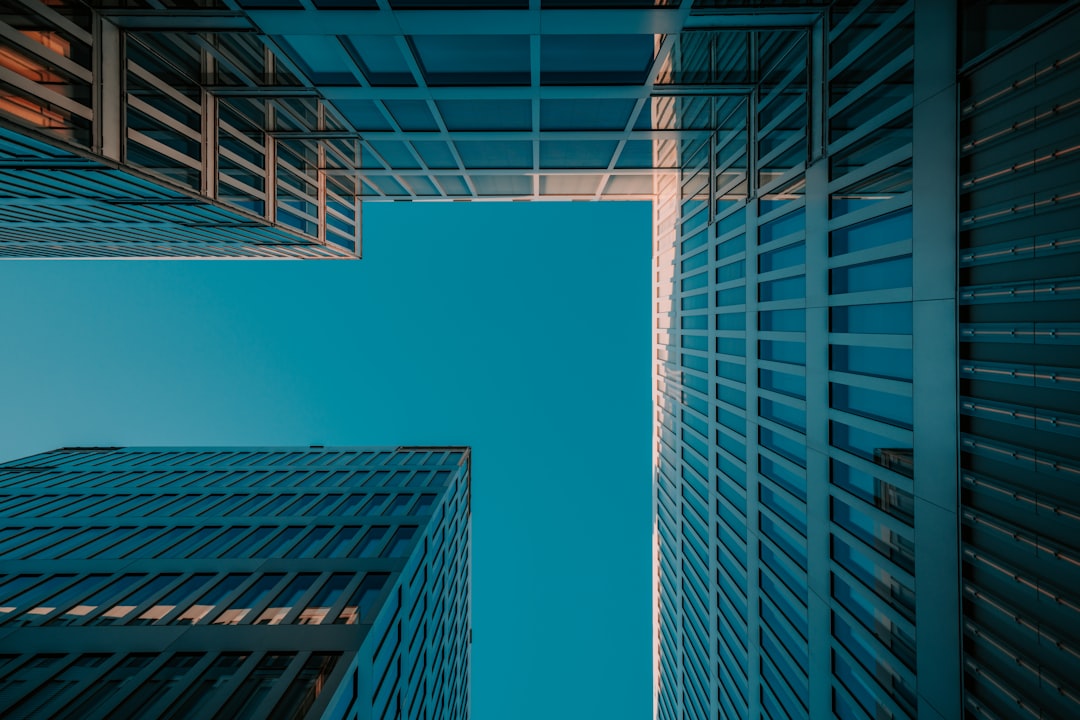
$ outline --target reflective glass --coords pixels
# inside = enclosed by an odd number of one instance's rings
[[[443,99],[436,103],[448,131],[529,131],[532,127],[532,115],[531,102],[527,100],[461,100]]]
[[[297,602],[314,584],[319,577],[319,573],[302,573],[297,575],[263,611],[253,624],[260,625],[266,624],[273,625],[281,624]]]
[[[572,84],[643,84],[652,60],[655,42],[652,35],[551,35],[541,36],[541,83],[545,85]]]
[[[233,625],[241,623],[251,614],[253,610],[279,582],[285,575],[280,573],[269,573],[261,576],[233,601],[230,606],[210,622],[214,625]]]
[[[528,85],[530,81],[530,60],[529,35],[419,35],[410,38],[427,83],[432,86],[449,85]]]
[[[121,621],[143,603],[154,597],[177,578],[180,574],[168,573],[153,576],[144,584],[124,598],[106,610],[100,615],[92,619],[89,624],[111,624]]]
[[[226,576],[209,590],[193,604],[177,617],[169,621],[169,624],[177,624],[181,625],[196,624],[200,622],[216,608],[222,601],[239,587],[250,575],[243,573],[235,573]]]
[[[339,616],[334,620],[334,624],[355,624],[361,622],[370,611],[389,577],[388,573],[368,573],[345,604]]]
[[[355,576],[350,573],[334,573],[321,587],[296,619],[296,624],[322,624],[326,619],[331,609],[336,603],[346,587]]]
[[[202,720],[205,716],[205,709],[212,706],[215,691],[229,682],[249,655],[240,653],[226,653],[217,658],[192,685],[190,690],[178,698],[167,716],[167,720]]]

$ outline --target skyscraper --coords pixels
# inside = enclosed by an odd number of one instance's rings
[[[67,448],[0,465],[0,713],[6,718],[194,718],[467,718],[469,710],[470,463],[468,448],[309,448]]]
[[[623,2],[386,0],[87,4],[21,0],[2,35],[5,221],[0,248],[6,256],[342,256],[358,251],[360,201],[490,199],[649,199],[654,201],[656,708],[658,717],[1067,717],[1080,714],[1080,491],[1077,330],[1080,67],[1076,2],[627,0]]]

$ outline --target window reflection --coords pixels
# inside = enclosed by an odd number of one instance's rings
[[[259,625],[264,624],[274,625],[280,624],[290,612],[301,597],[308,592],[320,575],[317,573],[301,573],[294,578],[257,618],[253,624]]]
[[[240,573],[235,573],[226,576],[216,585],[209,590],[178,617],[171,621],[170,624],[186,625],[199,623],[211,613],[221,602],[241,585],[250,576]]]
[[[386,573],[368,573],[341,610],[340,615],[334,620],[334,624],[355,624],[361,622],[373,606],[382,589],[390,575]]]
[[[155,576],[139,588],[109,608],[100,615],[92,620],[89,624],[113,624],[121,621],[133,612],[136,608],[154,597],[177,578],[180,574],[170,573]]]
[[[334,573],[316,594],[309,603],[299,615],[296,620],[297,624],[321,624],[327,621],[327,616],[342,594],[345,588],[354,577],[352,573]]]
[[[234,625],[243,622],[251,613],[254,608],[276,585],[285,575],[278,573],[270,573],[260,577],[226,609],[210,623],[214,625]]]

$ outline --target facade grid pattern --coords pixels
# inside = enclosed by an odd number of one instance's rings
[[[0,553],[5,559],[0,581],[1,701],[4,717],[333,718],[466,718],[469,706],[469,458],[465,448],[272,448],[228,449],[65,449],[0,465]]]

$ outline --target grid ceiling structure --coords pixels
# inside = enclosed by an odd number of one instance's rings
[[[297,245],[301,250],[259,249],[254,256],[304,254],[319,258],[360,254],[360,201],[431,200],[653,200],[657,176],[675,172],[676,156],[662,147],[707,137],[712,120],[658,112],[670,96],[745,96],[751,89],[749,30],[804,28],[819,15],[818,3],[698,2],[670,0],[579,3],[561,0],[445,3],[428,0],[17,0],[0,17],[0,123],[131,176],[132,187],[151,181],[227,213],[222,227],[262,225],[276,229],[272,239],[251,245]],[[42,227],[3,238],[9,256],[33,254],[42,234],[59,233],[81,243],[80,255],[131,255],[94,236],[119,231],[132,221],[119,212],[103,219],[90,214],[77,226],[60,226],[43,213]],[[143,243],[148,255],[201,255],[174,238],[206,219],[194,216],[159,225],[164,241]],[[40,157],[7,152],[0,189],[5,197],[27,198],[13,174],[42,171]],[[57,195],[46,193],[35,204],[47,206]]]

